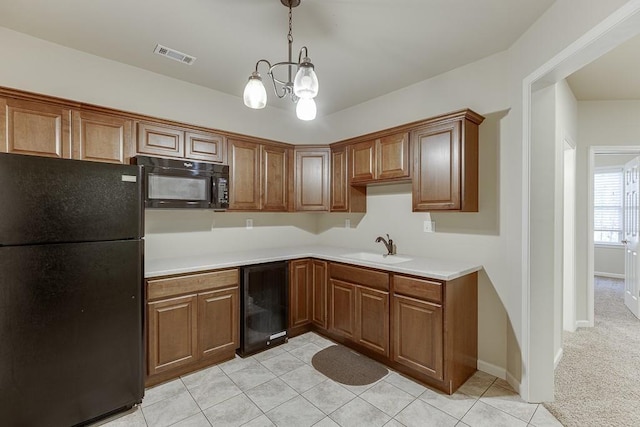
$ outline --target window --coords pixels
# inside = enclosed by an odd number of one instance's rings
[[[622,168],[609,169],[597,169],[594,175],[594,243],[620,243],[623,235],[623,172]]]

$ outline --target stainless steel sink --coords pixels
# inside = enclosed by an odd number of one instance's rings
[[[410,261],[413,259],[411,258],[395,255],[385,255],[377,253],[361,252],[357,252],[355,253],[350,253],[343,255],[344,257],[359,260],[373,262],[383,264],[395,264]]]

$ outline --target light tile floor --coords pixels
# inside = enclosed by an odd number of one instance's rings
[[[478,371],[454,394],[450,396],[426,387],[390,370],[388,375],[376,383],[365,386],[348,386],[332,381],[311,366],[311,358],[316,352],[334,343],[314,333],[308,333],[291,339],[287,343],[245,359],[239,358],[190,374],[147,390],[142,404],[134,410],[102,423],[102,427],[190,427],[249,426],[253,427],[284,426],[298,427],[363,426],[411,427],[416,426],[465,426],[474,427],[527,426],[544,427],[561,425],[542,405],[525,403],[506,381]]]

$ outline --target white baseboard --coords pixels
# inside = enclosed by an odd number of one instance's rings
[[[494,376],[502,379],[506,379],[506,369],[481,360],[477,360],[477,369],[484,372]]]
[[[560,348],[556,355],[554,359],[554,369],[557,368],[557,367],[559,363],[562,358],[563,354],[563,350],[564,349]]]
[[[592,326],[588,320],[578,320],[580,321],[576,321],[576,328],[583,327],[590,327]]]
[[[623,279],[625,278],[624,274],[613,273],[605,272],[594,272],[594,276],[604,277],[609,278],[619,279]]]
[[[506,380],[521,397],[522,393],[521,384],[518,379],[515,378],[510,372],[506,372]]]

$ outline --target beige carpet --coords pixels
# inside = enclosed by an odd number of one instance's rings
[[[317,352],[312,359],[312,364],[314,368],[333,380],[340,383],[348,385],[367,385],[375,382],[387,375],[388,371],[384,366],[367,357],[355,352],[344,346],[340,345],[334,345]]]
[[[564,426],[640,426],[640,322],[624,305],[623,294],[624,284],[622,280],[599,278],[595,279],[595,326],[591,328],[580,328],[574,333],[565,332],[563,336],[563,356],[556,370],[555,379],[555,401],[543,404]]]

